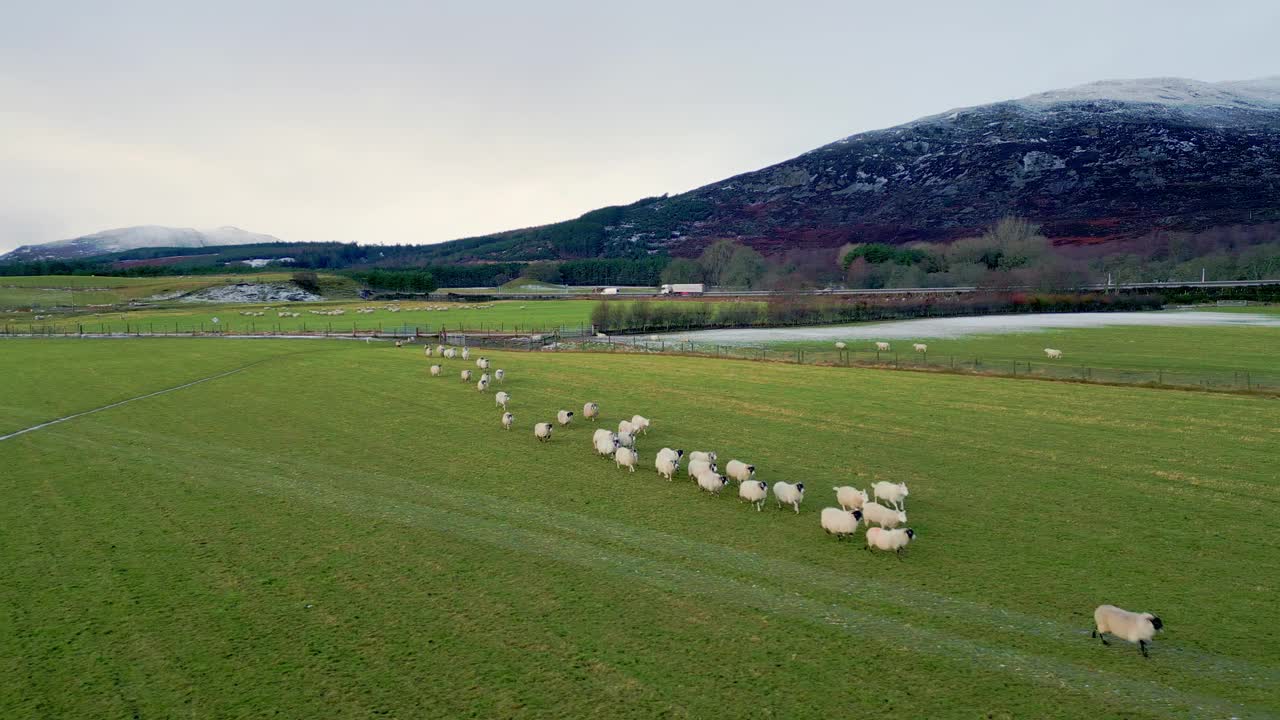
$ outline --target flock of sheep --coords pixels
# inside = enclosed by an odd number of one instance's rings
[[[905,499],[910,494],[906,484],[881,481],[870,485],[871,493],[851,486],[833,487],[838,507],[824,507],[819,516],[821,528],[838,540],[853,536],[860,525],[865,525],[866,549],[893,552],[900,558],[917,533],[906,527]],[[737,482],[739,499],[762,511],[771,490],[778,509],[789,507],[797,514],[805,496],[805,483],[774,482],[772,486],[755,478],[756,466],[736,459],[728,460],[721,476],[715,451],[692,451],[687,453],[686,474],[700,489],[716,496],[731,482]],[[1164,627],[1160,618],[1150,613],[1134,613],[1108,604],[1095,608],[1095,628],[1091,636],[1108,645],[1107,634],[1138,645],[1144,657],[1148,657],[1148,642]],[[597,455],[613,459],[616,466],[634,473],[640,461],[636,437],[648,434],[652,421],[638,414],[619,422],[617,431],[598,427],[592,436],[592,446]],[[653,458],[657,475],[674,482],[687,452],[663,446]],[[555,425],[566,428],[575,420],[575,411],[559,409],[554,422],[537,422],[532,431],[538,442],[550,442]],[[487,392],[492,381],[503,383],[506,371],[496,368],[490,376],[490,360],[479,356],[474,363],[482,373],[476,382],[477,391]],[[501,408],[500,426],[511,431],[516,419],[510,410],[511,394],[500,390],[494,394],[495,404]],[[426,345],[425,356],[470,360],[470,349]],[[595,402],[584,403],[581,416],[596,423],[600,416],[600,405]],[[432,377],[442,376],[444,366],[434,363],[429,370]],[[461,382],[472,382],[472,369],[460,370]],[[1049,358],[1060,358],[1062,352],[1046,348]],[[927,346],[918,343],[913,346],[917,352],[927,352]],[[889,350],[888,343],[877,343],[878,349]],[[844,349],[844,343],[837,343],[837,348]]]
[[[1063,356],[1062,350],[1051,348],[1044,348],[1043,351],[1048,359],[1055,360],[1061,359]],[[891,350],[891,343],[883,341],[875,341],[874,345],[877,352],[886,352]],[[914,352],[921,353],[927,353],[929,347],[924,343],[913,343],[912,347]],[[837,350],[843,351],[848,348],[848,344],[842,341],[838,341],[834,343]]]

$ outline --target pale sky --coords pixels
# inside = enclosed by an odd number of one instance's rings
[[[1010,2],[834,2],[562,1],[364,2],[315,0],[280,2],[78,2],[0,0],[0,250],[130,225],[235,226],[296,241],[433,242],[567,219],[600,206],[682,191],[777,162],[851,134],[946,110],[1104,79],[1175,75],[1213,82],[1280,74],[1280,4],[1274,0]]]

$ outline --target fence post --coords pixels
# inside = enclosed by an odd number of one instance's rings
[[[1163,369],[1158,370],[1158,378],[1157,380],[1158,384],[1163,385]]]
[[[1251,376],[1249,371],[1246,371],[1245,374],[1246,382],[1246,386],[1247,390],[1251,391],[1252,387],[1251,386]]]

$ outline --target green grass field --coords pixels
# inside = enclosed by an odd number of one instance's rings
[[[289,280],[289,273],[267,273],[248,276],[217,276],[211,275],[134,278],[83,276],[26,276],[0,277],[0,308],[104,305],[125,303],[159,294],[178,292],[189,292],[209,287],[242,281],[249,277],[254,281],[275,282]]]
[[[1280,713],[1278,619],[1280,405],[1255,397],[674,357],[489,353],[506,372],[518,430],[502,432],[491,396],[457,380],[458,360],[434,380],[419,349],[336,341],[140,340],[4,340],[0,378],[0,427],[12,428],[257,362],[239,373],[1,441],[0,555],[8,574],[0,589],[0,710],[6,718],[158,716],[638,717],[1269,717]],[[866,485],[880,478],[910,483],[907,511],[919,538],[902,561],[825,537],[816,518],[837,484]],[[799,515],[706,496],[687,480],[667,483],[652,472],[653,452],[663,446],[710,449],[757,464],[762,481],[804,481],[810,491]],[[530,427],[588,399],[600,402],[605,425],[637,412],[653,419],[635,475],[590,451],[591,423],[576,423],[539,445]],[[1105,602],[1158,613],[1167,623],[1148,660],[1124,642],[1105,647],[1088,638],[1093,607]]]

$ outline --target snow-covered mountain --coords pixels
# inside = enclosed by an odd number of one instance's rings
[[[239,228],[228,226],[205,230],[159,226],[135,226],[103,231],[75,238],[36,245],[22,246],[5,255],[0,255],[0,262],[26,261],[79,258],[148,247],[167,247],[184,248],[283,242],[274,236],[249,232]]]

